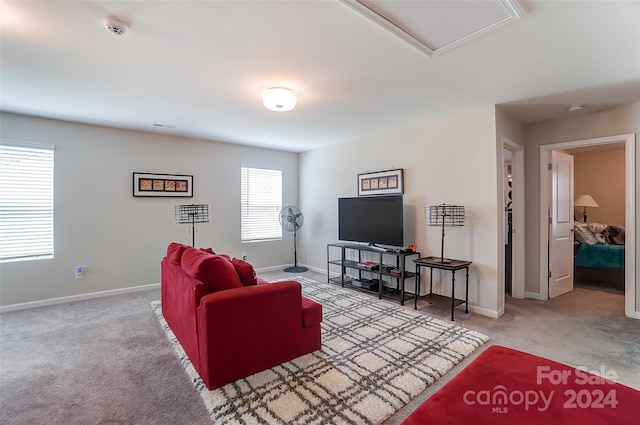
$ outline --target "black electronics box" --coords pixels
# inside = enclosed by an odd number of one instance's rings
[[[378,279],[353,279],[351,282],[352,285],[366,290],[378,292]]]

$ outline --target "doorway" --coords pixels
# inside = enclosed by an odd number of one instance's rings
[[[524,234],[525,212],[524,204],[525,200],[524,177],[524,149],[522,145],[502,137],[502,148],[501,163],[503,167],[503,175],[501,187],[505,201],[502,209],[501,220],[504,231],[504,242],[502,246],[502,259],[504,259],[504,287],[502,291],[502,309],[504,309],[504,294],[508,294],[515,298],[525,298],[525,247]],[[507,286],[511,281],[511,289]]]
[[[549,159],[552,151],[559,150],[618,143],[625,143],[625,224],[626,232],[631,235],[635,235],[635,133],[626,135],[614,136],[544,145],[540,146],[540,229],[548,229],[550,201],[550,174],[548,170]],[[636,263],[635,252],[635,238],[631,237],[627,239],[625,247],[625,315],[635,318],[635,303],[636,285],[634,277]],[[544,300],[549,299],[549,232],[540,231],[540,298]]]
[[[574,245],[574,286],[624,295],[624,255],[625,197],[625,143],[617,143],[569,149],[565,151],[574,157],[574,174],[576,207],[574,219],[578,226],[575,233],[575,241],[584,243]],[[595,265],[604,263],[610,267],[589,267]],[[624,297],[620,298],[620,305],[624,310]],[[596,244],[590,245],[595,240]]]

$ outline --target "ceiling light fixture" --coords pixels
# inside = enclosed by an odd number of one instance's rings
[[[124,35],[128,29],[128,25],[120,20],[116,18],[111,17],[107,17],[104,21],[104,26],[106,30],[112,34],[117,35]]]
[[[570,112],[576,112],[580,111],[584,109],[583,105],[576,104],[569,107],[566,109]]]
[[[290,111],[296,106],[297,98],[297,94],[289,89],[280,87],[274,87],[264,90],[262,97],[264,106],[269,110],[281,112]]]

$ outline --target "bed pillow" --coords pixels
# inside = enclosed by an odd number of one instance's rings
[[[594,234],[593,234],[589,228],[588,223],[584,223],[574,222],[574,237],[577,242],[581,243],[585,243],[591,245],[598,243],[598,241]]]
[[[610,225],[605,229],[604,234],[605,238],[609,244],[614,245],[625,245],[625,228],[620,226]]]
[[[587,224],[590,231],[592,232],[598,243],[607,244],[605,232],[607,225],[602,223],[589,222],[585,224]]]
[[[588,222],[586,223],[590,231],[594,234],[603,234],[607,226],[606,224],[593,222]]]

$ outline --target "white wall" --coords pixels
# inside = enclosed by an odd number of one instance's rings
[[[625,150],[623,145],[622,148],[599,152],[575,153],[571,150],[566,151],[574,156],[574,173],[575,195],[590,194],[600,207],[587,208],[588,222],[609,224],[625,227]],[[584,207],[575,207],[575,215],[579,221],[583,220]]]
[[[498,173],[502,173],[505,177],[497,180],[498,205],[497,207],[500,212],[498,216],[497,239],[498,237],[497,275],[499,299],[498,306],[500,312],[504,314],[505,304],[504,300],[505,284],[505,259],[506,219],[504,212],[504,192],[506,188],[506,171],[503,160],[504,156],[503,147],[505,139],[524,147],[524,130],[523,125],[496,106],[496,153]],[[512,287],[517,288],[520,282],[516,281],[521,274],[516,270],[519,265],[518,258],[524,258],[524,245],[519,238],[513,237],[513,255],[512,266],[513,276]],[[512,161],[514,180],[513,192],[515,205],[517,190],[525,186],[515,177],[525,173],[516,173],[516,160]],[[512,228],[517,229],[524,218],[515,214]],[[525,208],[513,210],[519,212],[522,216]],[[515,160],[516,154],[511,153]],[[518,293],[517,289],[511,293]]]
[[[285,232],[283,241],[246,244],[240,244],[240,165],[244,163],[283,168],[283,204],[297,204],[298,155],[286,152],[95,126],[2,113],[0,117],[1,139],[55,145],[55,259],[0,264],[0,302],[2,306],[151,284],[160,282],[160,262],[170,241],[191,244],[190,225],[175,225],[174,206],[180,203],[212,203],[212,223],[197,225],[196,246],[212,246],[217,251],[239,257],[244,251],[256,268],[293,263],[292,236]],[[194,175],[194,198],[141,198],[132,196],[132,175],[133,171]],[[76,266],[84,266],[85,279],[75,280],[74,271]]]
[[[466,210],[466,227],[446,229],[445,257],[473,260],[470,276],[469,300],[477,312],[491,316],[498,316],[498,300],[503,295],[497,292],[497,219],[498,215],[495,109],[492,105],[467,112],[429,120],[386,133],[366,137],[350,142],[300,154],[300,204],[305,216],[305,226],[299,234],[301,245],[300,261],[311,266],[326,270],[326,244],[338,241],[337,198],[357,195],[357,173],[403,167],[405,175],[405,245],[415,243],[423,256],[440,254],[441,232],[439,228],[425,226],[424,206],[442,203],[464,205]],[[450,273],[437,290],[443,294],[450,294]],[[456,285],[456,295],[464,299],[464,285]],[[414,285],[407,280],[407,286],[411,291]],[[426,287],[423,279],[422,291]]]

